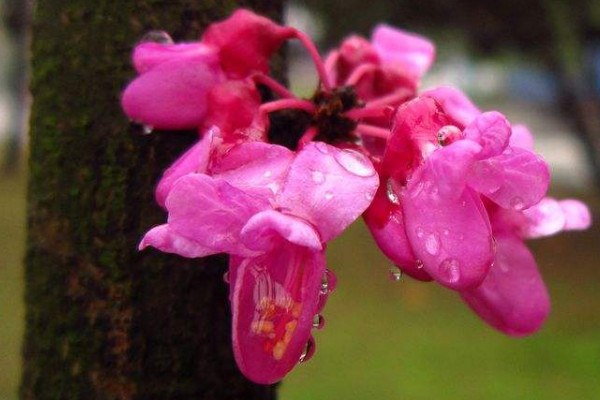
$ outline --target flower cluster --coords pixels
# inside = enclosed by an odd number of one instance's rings
[[[323,327],[322,309],[335,284],[335,275],[326,268],[325,253],[326,244],[362,215],[382,252],[402,271],[418,280],[434,281],[458,292],[471,308],[490,325],[512,336],[536,332],[549,313],[549,297],[534,260],[522,240],[590,226],[588,207],[575,200],[558,201],[545,196],[550,178],[547,163],[533,152],[532,136],[524,126],[512,126],[500,112],[481,112],[462,92],[445,86],[418,93],[419,81],[434,60],[434,47],[427,39],[384,25],[377,26],[370,40],[352,35],[323,60],[308,37],[294,28],[284,27],[246,10],[239,10],[223,21],[210,25],[199,42],[174,44],[166,35],[158,35],[164,40],[143,42],[136,47],[132,58],[139,76],[129,84],[122,97],[123,108],[131,119],[151,129],[198,129],[200,140],[165,171],[156,189],[156,201],[169,213],[167,222],[148,231],[140,244],[186,257],[201,257],[218,253],[230,254],[229,272],[233,349],[240,371],[257,383],[277,382],[299,362],[309,359],[315,348],[310,329]],[[286,40],[299,39],[313,60],[321,82],[312,99],[300,99],[268,75],[270,58]],[[297,115],[303,130],[290,148],[269,142],[270,114],[291,110]],[[265,101],[259,89],[267,88],[276,99]]]

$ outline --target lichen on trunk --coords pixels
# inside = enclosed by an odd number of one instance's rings
[[[161,29],[171,33],[175,40],[194,40],[208,23],[224,17],[237,6],[247,6],[273,18],[281,19],[282,1],[272,0],[225,1],[145,0],[127,2],[74,0],[69,2],[50,0],[36,3],[32,49],[33,58],[31,139],[26,268],[26,334],[24,348],[24,371],[21,392],[22,399],[274,399],[275,388],[251,384],[237,370],[231,352],[228,289],[221,279],[228,261],[222,255],[201,260],[188,260],[150,250],[138,254],[135,248],[143,232],[164,219],[164,213],[153,201],[153,189],[161,171],[198,137],[195,132],[160,132],[147,136],[134,134],[119,107],[120,91],[134,75],[129,58],[134,43],[148,30]]]

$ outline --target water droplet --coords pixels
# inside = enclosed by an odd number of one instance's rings
[[[334,196],[333,192],[327,191],[324,196],[325,196],[326,201],[327,200],[331,200]]]
[[[170,35],[166,32],[161,30],[155,30],[147,32],[141,39],[140,42],[153,42],[163,44],[173,44],[174,42]]]
[[[315,316],[314,314],[313,320],[312,327],[319,330],[323,328],[325,324],[325,318],[320,314],[316,314]]]
[[[228,271],[223,274],[223,281],[228,284],[230,283],[230,275],[229,271]]]
[[[519,211],[524,209],[525,208],[525,204],[522,198],[517,196],[518,197],[515,197],[510,200],[510,206],[515,210]]]
[[[444,235],[447,236],[449,235],[450,231],[448,229],[444,229],[443,232]]]
[[[439,272],[443,280],[444,280],[448,283],[456,283],[460,278],[460,264],[456,259],[452,258],[447,258],[440,263],[439,268]]]
[[[312,174],[312,180],[317,184],[321,184],[325,181],[325,177],[323,173],[320,171],[313,171]]]
[[[418,259],[415,262],[417,269],[422,269],[424,265],[422,260]]]
[[[324,274],[322,278],[322,280],[320,292],[322,295],[325,295],[333,291],[334,291],[337,286],[337,278],[334,272],[328,269],[327,269]]]
[[[327,145],[323,142],[315,142],[315,146],[320,152],[324,154],[328,154],[329,152]]]
[[[314,340],[315,339],[311,336],[304,348],[302,353],[299,358],[299,363],[307,362],[307,361],[311,359],[315,352],[316,348]]]
[[[388,179],[388,180],[386,184],[386,194],[388,199],[392,204],[399,205],[400,203],[398,196],[395,192],[394,190],[393,183],[391,179]]]
[[[335,154],[335,158],[338,163],[345,169],[349,172],[357,176],[364,177],[369,177],[375,175],[376,172],[371,163],[364,155],[356,151],[347,149],[343,149]]]
[[[462,208],[463,207],[466,207],[466,202],[464,199],[461,203]]]
[[[497,249],[497,242],[495,237],[493,236],[492,235],[491,242],[491,248],[493,253],[496,253]]]
[[[366,194],[365,192],[365,197],[367,200],[368,201],[372,201],[374,197],[373,193],[369,192],[367,192]]]
[[[453,125],[445,125],[438,131],[437,136],[438,143],[442,146],[448,145],[458,140],[462,137],[462,131],[457,127]]]
[[[418,238],[422,238],[424,235],[424,229],[421,227],[417,227],[415,231]]]
[[[428,235],[426,239],[425,240],[425,248],[428,253],[432,255],[434,255],[438,254],[440,247],[440,242],[437,234],[433,233],[429,235]]]
[[[400,281],[402,277],[402,271],[398,266],[394,265],[392,265],[389,269],[389,276],[391,280],[396,281]]]
[[[268,178],[272,176],[272,171],[268,170],[262,175],[266,178]]]
[[[145,135],[149,135],[150,134],[154,131],[154,127],[150,125],[143,125],[142,129],[142,133]]]

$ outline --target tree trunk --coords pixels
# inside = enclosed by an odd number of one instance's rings
[[[120,92],[135,74],[130,65],[130,51],[137,40],[148,30],[165,29],[177,40],[194,40],[209,22],[223,18],[238,5],[247,6],[273,18],[281,18],[282,0],[215,1],[181,0],[146,0],[124,1],[103,0],[37,1],[33,31],[33,97],[26,267],[26,329],[21,399],[162,399],[275,399],[275,388],[251,384],[237,371],[231,349],[228,289],[222,278],[228,260],[222,256],[193,261],[152,251],[137,252],[136,245],[147,229],[166,218],[153,199],[153,189],[163,169],[198,137],[194,132],[158,132],[148,136],[134,134],[119,106]]]

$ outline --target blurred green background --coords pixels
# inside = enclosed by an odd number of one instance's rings
[[[317,352],[313,359],[295,369],[280,386],[281,400],[330,399],[600,399],[600,227],[597,223],[589,231],[564,234],[530,243],[550,290],[554,309],[542,331],[532,337],[517,339],[506,337],[483,324],[462,302],[459,296],[434,284],[425,284],[406,278],[396,283],[388,278],[389,263],[378,250],[362,222],[357,223],[328,247],[329,266],[338,274],[339,284],[325,310],[326,326],[316,334]],[[497,109],[506,113],[512,121],[528,124],[536,136],[536,150],[550,161],[554,178],[552,194],[557,197],[577,197],[587,202],[596,216],[600,210],[597,161],[592,151],[600,126],[585,124],[589,115],[597,117],[600,69],[600,10],[597,2],[579,2],[561,15],[566,2],[557,0],[528,2],[506,1],[501,4],[485,2],[473,9],[475,2],[427,0],[416,2],[373,1],[367,6],[357,0],[323,1],[292,2],[287,14],[288,21],[320,38],[323,49],[332,46],[352,29],[366,35],[377,21],[384,20],[412,28],[432,36],[438,44],[438,61],[423,86],[445,83],[462,87],[481,103],[483,109]],[[22,257],[24,252],[26,176],[22,111],[26,109],[27,97],[15,83],[14,73],[24,69],[14,29],[0,30],[0,141],[2,148],[0,179],[0,400],[16,400],[20,369],[20,344],[23,327]],[[292,84],[297,92],[310,94],[315,72],[300,50],[292,45],[289,52]],[[548,26],[535,19],[540,5],[551,4]],[[556,35],[547,37],[548,29]]]

